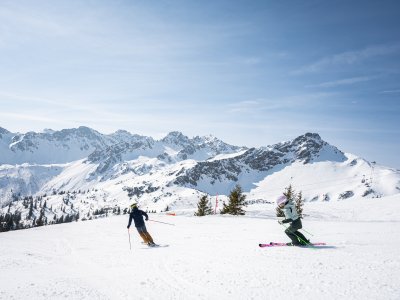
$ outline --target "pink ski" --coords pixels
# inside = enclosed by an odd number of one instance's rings
[[[293,246],[291,245],[287,245],[287,243],[269,242],[271,243],[265,244],[261,243],[260,245],[259,243],[259,247],[271,247],[288,246]],[[320,242],[316,243],[312,243],[307,245],[303,245],[299,247],[306,247],[323,246],[327,244],[325,243]]]

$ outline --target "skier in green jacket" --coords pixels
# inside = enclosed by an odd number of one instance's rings
[[[291,240],[292,242],[286,244],[292,246],[298,246],[307,245],[311,242],[298,230],[302,228],[302,223],[292,199],[288,199],[284,194],[277,199],[277,204],[279,208],[283,210],[285,217],[285,219],[281,221],[277,221],[281,224],[290,223],[290,227],[286,228],[285,232]]]

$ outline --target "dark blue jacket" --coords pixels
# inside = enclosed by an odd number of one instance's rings
[[[129,228],[133,218],[135,226],[136,227],[141,227],[145,225],[143,218],[143,215],[148,221],[148,214],[143,211],[135,207],[136,208],[133,208],[130,214],[129,222],[127,228]]]

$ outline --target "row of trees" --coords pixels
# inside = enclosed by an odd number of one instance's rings
[[[243,206],[247,206],[245,201],[246,197],[243,193],[240,185],[236,185],[234,189],[230,192],[228,204],[223,203],[223,207],[220,213],[223,214],[240,215],[244,215],[245,211],[243,210]],[[295,206],[298,213],[301,218],[303,215],[303,210],[304,200],[302,196],[302,192],[296,193],[290,184],[285,190],[283,194],[288,199],[295,202]],[[211,215],[213,212],[211,202],[208,195],[202,195],[197,205],[197,211],[194,216],[200,216]],[[284,217],[283,211],[278,206],[276,209],[276,215],[279,217]]]
[[[21,222],[21,212],[17,211],[13,213],[0,214],[0,232],[4,232],[6,231],[23,229],[42,226],[54,224],[58,224],[71,222],[76,221],[80,218],[79,212],[62,215],[58,217],[55,213],[52,219],[48,219],[45,215],[44,208],[40,212],[39,217],[33,217],[29,223],[25,223]]]
[[[6,231],[18,229],[22,229],[24,227],[23,226],[21,222],[21,212],[14,212],[16,213],[12,213],[0,214],[0,232],[4,232]]]
[[[8,204],[8,209],[3,212],[0,211],[0,232],[23,229],[48,225],[66,223],[80,220],[85,220],[99,217],[106,216],[110,213],[118,215],[122,213],[126,214],[128,212],[128,208],[126,208],[122,211],[120,207],[108,208],[101,208],[93,211],[89,211],[86,217],[81,218],[79,210],[75,208],[69,196],[65,196],[62,200],[64,204],[59,210],[55,210],[47,205],[47,201],[41,196],[34,197],[30,196],[26,196]],[[11,208],[15,206],[15,210]],[[66,208],[69,206],[68,211]]]
[[[223,207],[220,213],[223,214],[240,215],[244,215],[245,211],[243,210],[243,206],[246,206],[245,201],[246,197],[243,193],[240,185],[236,185],[234,189],[230,192],[229,196],[229,200],[228,204],[223,203]],[[198,209],[194,216],[203,216],[212,214],[212,209],[211,202],[208,197],[208,195],[203,195],[200,199],[197,205]]]

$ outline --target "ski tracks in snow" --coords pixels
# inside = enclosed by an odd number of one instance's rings
[[[212,290],[206,289],[204,285],[194,283],[186,278],[184,277],[190,272],[194,272],[187,269],[179,270],[176,268],[183,265],[180,263],[159,263],[153,262],[153,268],[158,271],[161,280],[169,286],[171,290],[171,299],[218,299],[219,295]]]

